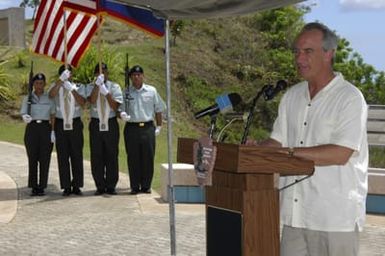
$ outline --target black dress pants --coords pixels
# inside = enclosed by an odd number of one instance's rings
[[[63,119],[56,118],[55,124],[56,146],[57,155],[60,181],[60,185],[61,189],[69,189],[72,187],[78,188],[83,187],[84,181],[83,153],[83,146],[84,142],[83,131],[83,124],[80,118],[73,119],[73,130],[63,130]],[[71,177],[71,172],[72,174],[72,180]]]
[[[155,128],[152,122],[147,122],[144,126],[140,126],[138,123],[126,123],[124,131],[126,154],[127,152],[127,161],[129,172],[130,184],[131,190],[145,190],[150,189],[153,177],[154,171],[154,162],[156,141],[155,138]]]
[[[108,189],[111,190],[115,189],[117,183],[119,178],[118,158],[119,146],[119,126],[116,118],[110,118],[108,122],[109,127],[109,131],[99,131],[99,119],[92,118],[89,125],[91,160],[91,169],[93,178],[97,189],[102,190]]]
[[[24,137],[24,141],[27,153],[28,159],[28,187],[38,189],[44,189],[47,187],[49,167],[51,158],[51,154],[53,146],[50,136],[51,132],[51,127],[48,121],[44,121],[40,122],[32,121],[31,123],[27,124]]]

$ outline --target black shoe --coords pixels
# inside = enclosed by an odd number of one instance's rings
[[[135,195],[139,193],[139,189],[132,189],[130,193],[131,195]]]
[[[107,188],[106,193],[112,195],[117,195],[117,193],[115,189],[108,189]]]
[[[151,189],[149,188],[142,188],[141,191],[142,193],[151,194]]]
[[[45,196],[45,194],[44,189],[40,188],[42,189],[37,189],[37,195],[40,196]]]
[[[63,190],[62,196],[69,196],[71,193],[71,189],[67,188]]]
[[[72,193],[76,195],[82,195],[83,194],[81,190],[79,189],[81,188],[75,187],[72,188]]]
[[[30,196],[37,196],[38,194],[38,189],[37,188],[33,188],[31,192]]]
[[[93,194],[96,195],[101,195],[105,193],[105,190],[103,189],[97,189],[95,193]]]

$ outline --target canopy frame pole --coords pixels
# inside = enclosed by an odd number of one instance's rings
[[[166,80],[166,84],[167,106],[167,136],[168,144],[167,142],[168,158],[168,196],[169,208],[170,230],[171,255],[174,256],[176,255],[176,240],[175,217],[175,198],[173,182],[173,162],[172,145],[173,147],[172,138],[172,128],[171,105],[171,92],[170,69],[170,51],[169,30],[170,23],[168,19],[165,20],[165,50]]]

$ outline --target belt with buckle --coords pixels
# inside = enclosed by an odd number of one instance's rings
[[[128,126],[139,127],[153,126],[153,121],[149,121],[147,122],[128,122],[127,124]]]
[[[74,120],[72,121],[78,121],[82,119],[80,117],[76,117],[72,119]],[[59,121],[63,122],[64,120],[64,119],[56,117],[56,119],[55,117],[56,121],[58,121],[61,122]]]
[[[41,123],[47,123],[50,121],[46,120],[32,120],[31,122],[40,124]]]

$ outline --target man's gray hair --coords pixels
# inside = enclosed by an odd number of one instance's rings
[[[308,23],[302,28],[301,33],[305,31],[314,30],[318,30],[322,32],[323,36],[323,49],[326,51],[330,50],[334,50],[334,57],[337,49],[339,39],[337,35],[325,25],[321,23],[315,22],[310,22],[312,23]]]

